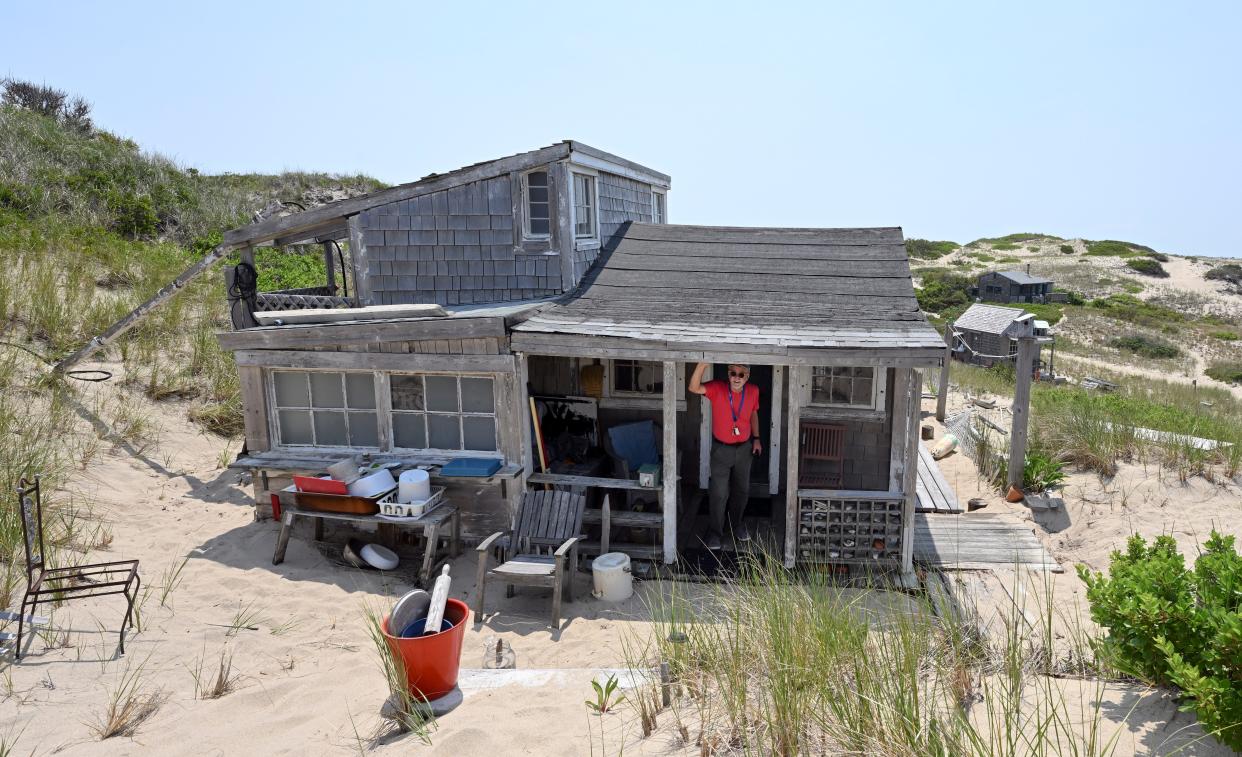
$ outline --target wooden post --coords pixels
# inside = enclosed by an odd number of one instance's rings
[[[678,499],[677,495],[678,483],[676,429],[677,364],[673,361],[663,361],[663,503],[663,544],[664,560],[666,564],[673,564],[677,558],[677,521]]]
[[[354,283],[354,299],[356,306],[361,307],[373,304],[371,300],[371,289],[369,276],[367,251],[361,224],[361,215],[355,215],[348,218],[349,239]]]
[[[786,568],[791,569],[795,566],[797,554],[797,524],[799,504],[798,490],[800,439],[800,417],[803,398],[809,389],[811,367],[803,366],[790,366],[789,379],[786,457],[786,496],[784,562]]]
[[[710,483],[710,460],[712,440],[712,424],[711,405],[706,396],[700,396],[700,408],[699,465],[699,489],[708,490]],[[703,382],[710,380],[713,368],[709,363],[702,378]]]
[[[894,386],[892,406],[892,414],[890,420],[890,459],[888,485],[889,491],[901,491],[907,460],[907,445],[906,432],[909,424],[908,413],[908,393],[915,390],[921,394],[921,388],[912,386],[912,371],[908,368],[895,368],[894,373]]]
[[[774,496],[780,492],[780,453],[782,449],[781,440],[781,427],[783,392],[784,366],[777,365],[772,367],[772,395],[770,405],[771,420],[768,444],[769,466],[769,493]]]
[[[946,350],[943,363],[941,367],[937,396],[936,419],[943,423],[946,415],[948,387],[950,372],[950,364],[952,352],[952,324],[946,324],[944,336],[946,344]]]
[[[334,294],[336,289],[335,278],[335,269],[333,257],[333,242],[329,241],[322,242],[326,274],[326,286],[330,294]]]
[[[916,370],[911,372],[909,384],[909,393],[906,397],[906,414],[907,420],[905,457],[902,481],[902,490],[904,497],[902,516],[903,534],[901,558],[901,573],[908,577],[913,576],[914,517],[916,505],[917,483],[917,469],[919,457],[919,432],[922,385],[922,373]]]
[[[1033,331],[1033,316],[1028,315],[1018,321],[1023,332],[1018,336],[1018,348],[1015,367],[1016,386],[1012,411],[1012,423],[1010,437],[1010,447],[1007,471],[1007,485],[1019,487],[1022,485],[1029,423],[1029,410],[1033,365],[1033,357],[1036,346],[1036,341]]]
[[[518,425],[520,436],[521,464],[527,477],[533,472],[533,449],[531,440],[532,432],[532,421],[529,410],[528,369],[528,356],[524,353],[518,353],[516,357],[518,370],[514,397],[518,401],[511,406],[518,408],[520,421]]]

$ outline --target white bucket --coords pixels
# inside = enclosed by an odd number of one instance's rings
[[[630,556],[619,552],[612,552],[598,556],[592,563],[594,587],[594,596],[605,601],[618,602],[626,600],[633,594]]]
[[[409,503],[417,501],[424,501],[430,498],[431,494],[429,475],[426,470],[416,469],[401,472],[399,479],[398,503]]]

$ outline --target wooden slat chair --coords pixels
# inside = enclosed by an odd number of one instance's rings
[[[802,442],[800,451],[799,482],[800,488],[814,488],[841,489],[843,484],[844,456],[846,427],[842,425],[809,422],[803,424]],[[834,462],[835,470],[831,469]]]
[[[521,502],[514,530],[494,533],[478,545],[477,595],[474,608],[476,617],[481,619],[485,604],[485,582],[491,576],[507,583],[507,596],[512,596],[514,584],[553,587],[552,627],[559,628],[562,594],[566,601],[572,601],[572,581],[578,565],[578,544],[581,534],[585,496],[564,491],[525,491]],[[500,553],[497,566],[488,570],[489,557],[494,549]]]
[[[124,655],[124,639],[126,626],[131,625],[134,602],[142,583],[138,574],[139,560],[127,560],[54,568],[45,567],[40,477],[36,475],[33,483],[22,477],[18,488],[18,508],[22,522],[25,546],[27,585],[20,609],[14,657],[19,660],[22,653],[21,643],[28,606],[32,615],[38,604],[57,603],[83,598],[121,594],[127,598],[127,609],[120,628],[119,651]]]

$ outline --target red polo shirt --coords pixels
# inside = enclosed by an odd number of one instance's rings
[[[713,435],[716,440],[731,444],[748,441],[752,438],[751,419],[759,404],[759,389],[748,382],[743,388],[743,392],[733,394],[727,380],[717,379],[702,384],[706,397],[711,401]],[[732,430],[736,427],[739,433],[735,435]]]

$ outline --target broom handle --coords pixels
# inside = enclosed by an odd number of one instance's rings
[[[532,417],[533,427],[536,438],[541,470],[544,474],[548,472],[545,447],[534,397],[530,397],[529,401]],[[552,485],[544,483],[545,490],[550,490]]]

